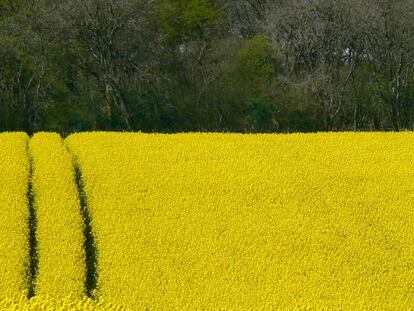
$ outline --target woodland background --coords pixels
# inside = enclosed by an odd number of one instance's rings
[[[29,132],[48,130],[64,133],[91,130],[115,130],[155,132],[207,131],[230,132],[296,132],[354,130],[414,130],[414,0],[153,0],[0,0],[0,131],[21,130]]]

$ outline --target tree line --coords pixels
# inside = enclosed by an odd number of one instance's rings
[[[42,130],[51,130],[65,133],[88,130],[117,130],[153,132],[207,131],[232,132],[297,132],[351,130],[414,130],[414,1],[408,0],[120,0],[0,0],[0,130],[23,130],[30,133]]]

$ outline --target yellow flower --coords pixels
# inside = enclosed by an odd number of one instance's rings
[[[28,136],[23,133],[4,133],[0,135],[0,298],[6,298],[27,289],[28,285],[28,281],[26,278],[29,261],[29,245],[28,241],[29,231],[28,221],[29,219],[28,198],[29,170],[29,160],[27,154],[27,148]]]
[[[71,136],[64,141],[80,166],[98,254],[98,296],[111,303],[123,304],[135,310],[147,307],[154,309],[298,309],[406,309],[414,307],[414,151],[414,133],[363,133],[270,135],[208,134],[186,134],[172,135],[117,133],[82,133]]]
[[[56,298],[72,295],[81,299],[85,292],[85,253],[84,249],[83,222],[78,191],[75,180],[75,175],[71,156],[67,151],[60,136],[52,133],[38,133],[29,141],[29,149],[32,160],[33,169],[32,182],[34,197],[34,206],[37,223],[36,230],[38,264],[35,288],[35,294],[46,295]]]

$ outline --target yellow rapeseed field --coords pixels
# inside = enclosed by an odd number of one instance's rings
[[[0,310],[38,311],[122,311],[126,309],[101,301],[97,302],[87,298],[80,298],[76,296],[69,296],[57,299],[42,295],[36,296],[29,300],[25,291],[20,294],[8,297],[10,298],[0,300]]]
[[[62,298],[71,295],[78,298],[82,298],[85,291],[85,252],[84,248],[83,223],[78,190],[75,181],[75,176],[71,157],[63,144],[63,140],[58,134],[44,133],[39,133],[30,139],[29,150],[31,155],[33,168],[32,183],[34,198],[34,206],[37,223],[36,232],[38,265],[36,277],[35,294],[46,295],[55,298]]]
[[[82,133],[71,136],[64,141],[80,167],[98,255],[97,261],[98,279],[97,297],[111,303],[124,305],[133,310],[147,308],[156,310],[185,309],[262,309],[341,309],[345,310],[368,309],[406,310],[414,307],[414,133],[363,133],[268,135],[200,134],[161,135],[122,133]]]
[[[23,133],[4,133],[0,135],[0,298],[4,298],[9,296],[18,294],[22,291],[28,289],[27,269],[29,262],[29,228],[28,224],[29,214],[28,204],[29,164],[29,159],[27,153],[28,136]]]
[[[64,140],[56,133],[39,133],[30,138],[24,133],[0,133],[0,310],[222,310],[414,310],[414,133],[332,133],[279,135],[193,134],[162,135],[158,134],[96,132],[74,134]],[[75,167],[79,171],[81,180],[77,181]]]

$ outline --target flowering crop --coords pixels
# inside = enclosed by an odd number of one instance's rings
[[[361,133],[272,135],[194,134],[169,135],[121,133],[84,133],[72,135],[64,141],[56,134],[39,133],[29,140],[24,133],[4,133],[0,138],[0,309],[30,310],[121,310],[123,305],[131,310],[150,309],[297,309],[390,309],[405,310],[414,308],[414,160],[414,133]],[[92,300],[85,297],[89,250],[83,234],[90,225],[97,254],[97,287]],[[82,191],[86,199],[86,209],[82,211],[72,159],[80,170]],[[29,240],[32,229],[36,234],[35,255]],[[37,255],[37,275],[30,275],[34,261],[29,258]],[[36,296],[28,300],[28,290],[34,286]],[[33,216],[38,226],[28,228]]]
[[[364,309],[414,309],[414,166],[414,133],[253,135],[194,134],[166,135],[120,133],[81,133],[66,138],[66,144],[80,166],[98,254],[98,296],[112,303],[124,304],[134,310],[148,307],[152,309],[291,309],[295,308]]]
[[[38,133],[31,138],[29,145],[33,166],[32,180],[34,197],[34,207],[36,212],[37,226],[36,231],[38,263],[35,292],[36,294],[45,295],[55,298],[61,298],[71,295],[79,298],[83,297],[85,280],[85,258],[83,228],[80,203],[71,156],[66,149],[61,138],[58,134],[44,133]]]
[[[0,310],[38,311],[69,311],[122,311],[126,309],[112,304],[107,303],[103,301],[97,302],[87,298],[82,298],[71,296],[72,295],[66,297],[57,299],[48,297],[47,295],[36,296],[29,300],[26,292],[16,295],[0,300]]]
[[[28,198],[29,173],[30,169],[27,148],[28,136],[23,133],[4,133],[0,135],[0,297],[6,297],[17,294],[28,288],[27,271],[29,260],[28,221],[29,217]]]

